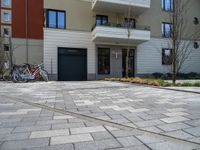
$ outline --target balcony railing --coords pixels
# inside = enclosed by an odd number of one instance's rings
[[[102,24],[96,24],[92,29],[92,41],[99,44],[114,44],[125,45],[127,44],[128,34],[130,30],[130,35],[129,40],[130,38],[130,44],[137,45],[146,41],[149,41],[150,39],[151,34],[150,27],[148,26],[146,26],[134,24],[128,26],[127,23],[107,23],[107,24],[100,25]]]
[[[140,25],[130,24],[132,25],[125,23],[108,23],[104,24],[95,24],[92,29],[93,31],[96,26],[113,27],[111,28],[115,27],[113,28],[123,28],[124,30],[124,28],[128,30],[129,29],[142,30],[146,31],[150,31],[150,26]]]

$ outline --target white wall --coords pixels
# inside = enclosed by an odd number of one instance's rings
[[[45,68],[50,74],[51,72],[51,59],[52,61],[52,68],[53,68],[52,72],[53,74],[57,74],[57,67],[58,57],[57,59],[58,51],[58,47],[80,48],[85,48],[89,51],[87,51],[88,70],[88,74],[95,74],[95,46],[91,40],[92,39],[91,32],[78,31],[60,30],[54,29],[50,29],[44,28],[44,62]]]
[[[170,68],[172,67],[168,66],[162,65],[162,48],[168,48],[169,46],[168,42],[169,43],[166,39],[152,38],[151,39],[151,40],[142,44],[138,45],[137,52],[137,56],[136,68],[137,74],[149,74],[157,72],[164,73],[166,73],[170,72]],[[181,72],[196,72],[200,73],[200,48],[198,49],[194,49],[193,48],[191,44],[191,47],[193,50],[193,52],[190,56],[190,57],[185,63],[182,68]]]
[[[43,40],[29,39],[28,40],[28,63],[33,64],[38,64],[42,63],[43,59]],[[17,38],[13,38],[12,40],[13,48],[13,58],[14,64],[22,64],[27,63],[26,60],[27,62],[26,56],[27,58],[26,43],[26,39]]]

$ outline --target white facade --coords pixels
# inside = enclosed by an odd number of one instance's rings
[[[137,50],[137,57],[136,55],[137,62],[136,60],[137,65],[135,66],[137,66],[136,71],[137,69],[137,74],[141,74],[142,75],[147,74],[151,74],[156,72],[161,73],[167,73],[171,72],[171,66],[166,65],[162,65],[162,48],[169,48],[169,43],[167,39],[153,38],[151,38],[151,40],[142,44],[138,45]],[[200,65],[199,67],[200,61],[200,47],[199,49],[195,49],[194,50],[193,45],[191,45],[192,52],[189,57],[185,62],[183,65],[181,72],[185,73],[194,72],[200,73]]]
[[[95,74],[96,70],[95,69],[95,46],[93,42],[92,41],[92,37],[91,32],[77,31],[62,30],[58,30],[46,29],[45,27],[44,32],[44,62],[45,68],[51,75],[51,73],[56,76],[54,77],[57,78],[58,68],[58,49],[59,47],[78,48],[83,48],[87,49],[87,65],[88,63],[87,70],[88,74]]]

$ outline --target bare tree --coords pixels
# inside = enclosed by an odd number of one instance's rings
[[[13,51],[14,49],[12,44],[12,40],[9,34],[7,34],[0,37],[0,72],[3,78],[4,77],[10,77],[10,72],[13,66]]]
[[[200,37],[200,28],[196,26],[194,28],[191,24],[193,23],[188,21],[188,15],[187,13],[190,6],[190,0],[173,0],[173,9],[172,11],[167,14],[169,14],[169,18],[171,25],[171,34],[168,41],[169,46],[172,48],[172,57],[171,59],[172,65],[171,67],[173,84],[175,84],[177,79],[177,74],[180,73],[181,69],[183,68],[184,64],[190,56],[194,49],[194,48],[190,47],[194,45],[194,41],[198,41]]]
[[[129,5],[127,15],[125,15],[126,19],[125,22],[125,26],[127,30],[127,39],[128,37],[127,42],[127,46],[126,61],[126,66],[125,75],[127,79],[129,76],[129,61],[130,45],[130,40],[132,29],[133,31],[134,23],[133,19],[134,15],[133,10],[131,8],[131,2],[130,0]]]

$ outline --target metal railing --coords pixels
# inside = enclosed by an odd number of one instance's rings
[[[128,23],[108,23],[104,24],[95,24],[92,29],[92,32],[94,30],[96,26],[111,27],[118,28],[131,29],[135,30],[133,29],[137,30],[150,31],[150,26],[141,25],[133,24],[129,25]]]

